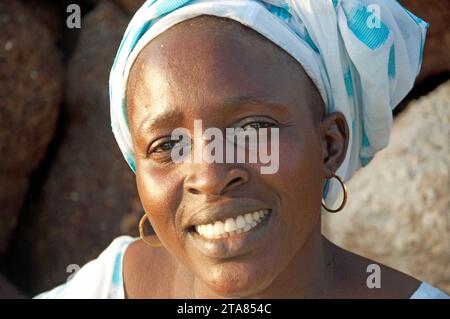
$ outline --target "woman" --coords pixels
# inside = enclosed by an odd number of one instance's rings
[[[145,3],[132,19],[119,48],[110,76],[111,117],[113,131],[126,160],[135,174],[140,199],[146,212],[140,223],[141,238],[119,237],[96,259],[87,264],[67,283],[39,296],[43,298],[386,298],[446,298],[446,294],[429,285],[383,265],[378,265],[382,285],[370,285],[366,269],[375,262],[336,247],[321,234],[321,207],[330,212],[342,210],[347,199],[345,184],[358,168],[366,165],[378,151],[387,145],[392,119],[392,110],[410,90],[419,71],[427,24],[401,7],[396,1],[297,0],[245,1],[153,1]],[[269,133],[265,141],[279,161],[274,172],[262,174],[263,161],[235,161],[217,161],[216,152],[230,140],[220,140],[214,153],[198,161],[188,161],[184,156],[192,150],[207,148],[211,138],[195,135],[199,124],[223,133],[229,128],[238,128],[240,133]],[[141,228],[148,218],[157,235],[145,236]],[[178,128],[183,128],[184,136],[173,134]],[[232,139],[233,150],[243,149]],[[182,154],[182,160],[174,160],[174,154]],[[253,150],[243,145],[248,156]]]

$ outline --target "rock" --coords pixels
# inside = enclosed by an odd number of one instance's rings
[[[67,267],[72,264],[82,265],[97,256],[116,237],[123,234],[138,235],[137,226],[143,212],[137,193],[134,175],[124,160],[111,130],[108,90],[108,78],[115,54],[129,19],[114,4],[102,2],[92,11],[85,16],[76,48],[69,63],[66,89],[64,134],[58,151],[52,164],[40,198],[33,206],[30,225],[18,245],[15,259],[22,268],[17,271],[32,275],[28,289],[33,294],[46,290],[64,282],[68,276]],[[26,259],[30,262],[25,265],[19,261]]]
[[[1,275],[0,276],[0,299],[23,299],[27,297],[21,292],[12,284]]]
[[[145,1],[146,0],[107,0],[114,3],[121,7],[127,14],[132,15],[140,8]]]
[[[55,129],[59,112],[59,106],[61,98],[62,78],[62,69],[59,52],[54,43],[55,39],[39,20],[34,18],[33,9],[25,6],[20,1],[11,1],[0,2],[0,151],[2,155],[0,163],[0,206],[2,210],[2,215],[0,221],[0,255],[4,254],[12,232],[17,222],[18,215],[28,188],[30,177],[41,161],[44,156]]]
[[[28,8],[32,8],[33,12],[33,16],[43,24],[52,35],[55,40],[60,40],[64,30],[62,22],[63,22],[63,17],[67,14],[63,8],[59,7],[59,3],[54,3],[50,0],[21,0]]]
[[[339,214],[324,214],[323,231],[328,238],[342,247],[373,259],[433,284],[449,293],[450,289],[450,168],[450,80],[430,94],[410,103],[407,109],[396,118],[388,147],[376,155],[373,161],[365,168],[359,171],[349,183],[349,205]]]
[[[430,0],[425,1],[421,0],[404,0],[400,3],[409,10],[429,23],[430,27],[427,33],[427,37],[425,45],[422,68],[416,83],[421,83],[429,78],[443,73],[450,72],[450,59],[449,55],[450,47],[450,29],[447,22],[450,21],[450,1]]]

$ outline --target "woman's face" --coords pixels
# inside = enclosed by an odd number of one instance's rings
[[[345,120],[339,115],[327,121],[322,119],[323,103],[316,89],[298,63],[286,53],[265,39],[235,22],[194,19],[177,25],[150,42],[140,53],[130,73],[127,91],[128,118],[135,152],[137,185],[140,198],[155,231],[165,248],[215,293],[226,296],[245,296],[265,289],[283,270],[310,237],[320,232],[320,208],[324,179],[337,167],[345,152],[346,137],[339,138],[336,124]],[[261,174],[262,163],[174,163],[171,159],[171,150],[175,143],[171,139],[172,130],[179,127],[186,128],[194,139],[194,120],[201,120],[203,129],[214,127],[223,131],[230,127],[254,128],[266,127],[279,129],[279,168],[275,174]],[[255,218],[256,226],[246,232],[230,234],[226,232],[222,238],[206,238],[195,230],[195,226],[211,224],[241,215],[248,220],[261,210],[270,212],[263,218]],[[201,229],[216,227],[221,231],[219,226],[202,226]],[[208,142],[200,139],[199,143],[205,146]]]

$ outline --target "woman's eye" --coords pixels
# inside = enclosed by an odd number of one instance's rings
[[[170,141],[164,142],[160,144],[151,150],[151,153],[155,152],[156,153],[161,153],[171,151],[173,148],[178,142],[179,141]]]
[[[175,160],[176,161],[183,157],[188,155],[190,151],[191,145],[189,141],[177,140],[170,140],[166,139],[166,141],[162,142],[150,147],[147,156],[147,158],[159,163],[167,164],[171,163]],[[175,154],[175,158],[171,157]]]
[[[253,129],[258,130],[262,128],[266,128],[273,127],[274,125],[274,123],[266,122],[252,122],[247,124],[242,127],[244,130],[252,128]]]
[[[162,160],[166,158],[166,157],[170,157],[170,154],[172,150],[176,145],[180,141],[172,140],[167,140],[164,142],[162,142],[154,146],[150,146],[147,153],[147,156],[152,158],[156,160]]]

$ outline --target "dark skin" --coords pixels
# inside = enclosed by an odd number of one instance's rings
[[[140,239],[130,245],[124,257],[124,284],[127,298],[407,298],[419,287],[420,281],[380,264],[382,284],[380,289],[368,289],[366,267],[375,262],[341,249],[321,235],[321,198],[325,181],[332,176],[344,159],[349,139],[348,126],[342,113],[324,114],[324,104],[317,90],[300,65],[288,54],[266,39],[236,22],[212,17],[200,17],[178,24],[151,41],[140,53],[131,70],[127,88],[128,119],[135,152],[137,187],[141,201],[157,236],[149,236],[148,240],[162,243],[164,248],[151,248]],[[201,119],[204,127],[243,127],[250,122],[279,128],[279,145],[280,161],[278,173],[268,175],[260,174],[260,163],[213,164],[203,163],[172,163],[168,152],[171,130],[181,126],[192,132],[194,119]],[[259,201],[272,210],[270,226],[256,245],[241,255],[230,258],[216,258],[202,254],[193,244],[188,221],[200,209],[220,208],[224,205],[247,199]]]

